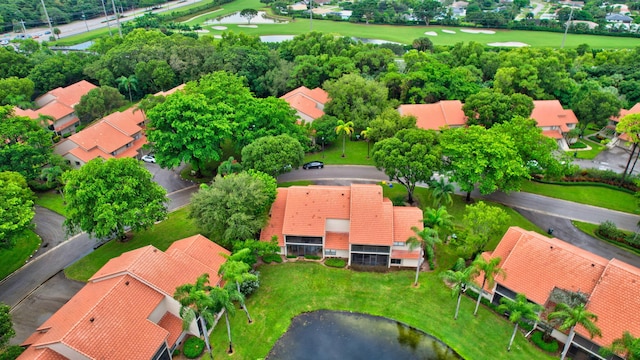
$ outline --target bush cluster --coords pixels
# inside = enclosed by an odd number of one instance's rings
[[[183,346],[183,352],[184,356],[190,359],[194,359],[198,357],[203,353],[205,344],[203,340],[198,337],[194,337],[192,336],[186,340]]]
[[[273,262],[280,263],[282,263],[282,259],[280,255],[278,254],[265,254],[267,255],[263,255],[262,259],[265,263],[269,264]]]
[[[559,349],[559,345],[557,341],[553,339],[552,338],[550,342],[545,342],[544,338],[543,337],[543,333],[539,331],[537,331],[532,334],[531,339],[532,342],[541,349],[548,352],[552,353],[556,353]]]
[[[640,249],[640,239],[634,234],[627,235],[625,232],[617,228],[616,224],[609,220],[608,220],[601,223],[596,230],[597,235],[607,239],[629,245],[631,247]]]
[[[250,273],[256,276],[256,280],[250,280],[248,279],[240,283],[240,292],[246,297],[247,297],[256,291],[260,286],[260,272],[258,271],[251,270]]]
[[[614,187],[611,188],[617,189],[621,188],[631,192],[636,192],[640,190],[634,181],[638,178],[634,176],[627,176],[624,180],[621,176],[623,175],[610,170],[602,170],[589,168],[591,169],[580,169],[570,175],[563,177],[562,180],[566,182],[590,182],[606,184]]]
[[[343,268],[345,267],[347,262],[343,259],[339,258],[327,258],[325,261],[325,265],[331,267],[339,268]]]
[[[289,260],[290,259],[297,258],[297,255],[292,255],[290,254],[286,256]]]
[[[312,260],[320,260],[321,258],[320,256],[308,254],[304,256],[305,259]]]
[[[581,142],[577,142],[568,146],[570,147],[568,148],[573,149],[582,149],[587,148],[587,145]]]

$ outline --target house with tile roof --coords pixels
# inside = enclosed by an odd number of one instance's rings
[[[421,249],[410,250],[406,243],[408,238],[415,235],[411,228],[423,229],[423,213],[418,207],[395,207],[388,198],[384,198],[381,186],[370,184],[353,184],[349,186],[295,186],[287,188],[278,188],[278,193],[270,212],[269,224],[262,230],[260,240],[269,242],[275,235],[283,255],[333,257],[347,258],[350,266],[357,265],[415,267],[421,262],[422,254]]]
[[[599,134],[612,138],[608,146],[617,146],[630,151],[632,144],[630,140],[629,135],[625,133],[619,133],[616,131],[616,127],[620,120],[622,118],[627,115],[640,113],[640,103],[636,103],[634,106],[629,109],[621,109],[619,116],[610,118],[610,119],[606,127],[599,131]]]
[[[494,251],[481,254],[486,259],[500,257],[502,262],[497,266],[505,271],[507,277],[497,276],[493,288],[485,288],[483,294],[496,305],[503,296],[514,300],[516,293],[524,293],[528,300],[546,308],[545,313],[554,309],[555,303],[551,297],[553,291],[559,291],[584,294],[587,300],[585,308],[599,317],[596,324],[602,332],[602,336],[591,339],[588,332],[581,326],[577,326],[575,338],[571,339],[565,334],[555,329],[551,335],[564,342],[571,341],[569,356],[574,359],[604,359],[598,355],[599,347],[608,346],[626,330],[636,337],[640,337],[640,298],[637,293],[640,282],[640,269],[615,259],[608,260],[556,238],[548,238],[540,234],[517,227],[510,227]]]
[[[462,109],[463,103],[458,100],[444,100],[431,104],[403,104],[398,107],[398,112],[402,115],[411,115],[417,118],[416,126],[420,128],[425,129],[429,129],[438,131],[447,128],[453,128],[465,126],[467,119]],[[565,137],[568,132],[577,126],[578,120],[572,110],[568,109],[564,109],[558,100],[533,100],[534,108],[530,117],[536,121],[538,127],[542,129],[544,135],[556,139],[562,148],[569,149]]]
[[[182,320],[179,315],[180,303],[172,298],[176,288],[181,285],[195,282],[200,275],[208,272],[211,285],[220,285],[221,279],[217,270],[226,260],[223,254],[230,255],[228,251],[200,234],[174,242],[164,253],[151,245],[127,252],[111,260],[95,273],[81,290],[38,328],[21,346],[29,346],[18,359],[83,359],[110,359],[114,360],[143,359],[172,359],[171,353],[182,341],[186,334],[201,334],[195,321],[187,329],[183,331]]]
[[[80,122],[75,113],[74,106],[80,102],[81,97],[97,86],[83,80],[65,87],[60,87],[50,91],[39,97],[34,101],[39,108],[36,110],[25,110],[18,108],[14,108],[16,115],[28,117],[35,120],[41,115],[51,116],[53,119],[48,127],[59,135],[63,135],[69,133],[73,133]]]
[[[301,87],[297,88],[280,97],[282,99],[286,101],[296,112],[300,119],[307,123],[313,122],[315,120],[324,115],[324,106],[329,100],[328,93],[319,87],[312,90],[302,85]]]

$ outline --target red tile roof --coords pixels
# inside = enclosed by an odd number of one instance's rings
[[[28,117],[34,120],[38,118],[40,114],[36,111],[29,109],[25,110],[18,107],[14,107],[13,109],[16,116],[21,116]]]
[[[272,205],[269,215],[269,221],[265,228],[262,229],[260,237],[260,241],[270,241],[274,235],[277,237],[279,246],[284,246],[284,242],[283,229],[286,206],[287,206],[288,188],[277,188],[277,195],[276,199]]]
[[[325,248],[335,250],[349,250],[349,234],[347,233],[327,232],[325,240]]]
[[[630,114],[635,114],[640,113],[640,103],[636,103],[632,108],[628,110],[626,109],[621,109],[620,111],[620,115],[617,117],[613,117],[610,119],[617,123],[623,117]]]
[[[51,116],[56,120],[62,119],[64,117],[74,113],[74,109],[67,105],[57,101],[53,101],[45,105],[41,108],[36,111],[40,114],[43,114]]]
[[[122,112],[116,112],[109,115],[103,118],[102,121],[107,123],[113,127],[126,135],[131,136],[141,131],[141,127],[138,125],[143,123],[145,119],[142,111],[136,111],[136,108],[132,107]]]
[[[326,219],[349,219],[349,199],[351,192],[349,187],[339,186],[313,186],[307,187],[295,186],[289,188],[287,198],[283,224],[282,233],[287,235],[310,236],[324,236]]]
[[[545,136],[558,140],[563,138],[563,136],[560,130],[545,130],[541,133]]]
[[[417,118],[417,127],[424,129],[439,130],[445,127],[458,127],[466,125],[466,117],[462,109],[463,104],[458,100],[446,100],[431,104],[409,104],[401,105],[398,109],[399,113],[404,116],[411,115]]]
[[[83,80],[68,86],[64,88],[58,88],[47,92],[55,97],[57,102],[64,104],[70,107],[72,107],[79,103],[82,96],[86,94],[91,90],[98,87],[84,80]]]
[[[212,284],[218,283],[217,271],[228,251],[202,236],[194,236],[175,242],[165,253],[151,246],[133,250],[111,260],[91,278],[89,283],[84,287],[57,312],[50,317],[23,345],[31,345],[19,359],[65,359],[66,357],[45,357],[54,349],[79,353],[90,359],[130,359],[133,353],[138,358],[151,358],[166,340],[171,346],[181,333],[181,321],[177,313],[179,305],[172,297],[177,286],[186,283],[192,283],[203,273],[209,273]],[[158,309],[166,311],[158,313]]]
[[[324,115],[323,107],[328,101],[328,93],[319,87],[312,90],[302,86],[280,97],[282,99],[288,102],[290,106],[301,113],[310,117],[314,120]]]
[[[391,258],[396,259],[416,259],[420,258],[421,252],[418,248],[417,252],[416,250],[412,251],[406,250],[392,249]]]
[[[393,204],[389,201],[383,201],[382,187],[378,185],[373,185],[353,184],[351,187],[351,199],[350,244],[391,246],[393,242]]]
[[[558,100],[534,100],[534,108],[531,115],[532,119],[536,120],[538,127],[551,127],[555,126],[559,127],[564,134],[570,130],[569,125],[574,125],[578,124],[578,120],[573,111],[569,109],[564,109]]]
[[[412,228],[412,227],[416,227],[420,230],[424,229],[423,222],[423,211],[416,207],[393,207],[393,228],[394,232],[393,236],[393,240],[399,242],[404,242],[409,238],[416,235]]]
[[[97,148],[108,154],[117,150],[133,140],[133,138],[119,131],[105,122],[100,121],[96,124],[85,129],[69,137],[69,139],[75,143],[81,148],[86,151]]]

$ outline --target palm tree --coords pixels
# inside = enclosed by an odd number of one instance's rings
[[[495,278],[499,275],[506,279],[506,272],[502,269],[497,267],[502,259],[500,257],[492,258],[487,262],[482,255],[478,255],[472,264],[478,272],[482,272],[483,276],[483,280],[482,285],[479,291],[475,309],[473,313],[476,317],[479,306],[481,299],[482,293],[486,283],[491,289],[494,284]]]
[[[425,211],[425,218],[423,219],[424,225],[437,231],[437,236],[442,237],[450,232],[453,228],[453,217],[449,214],[444,206],[440,206],[438,209],[428,208]]]
[[[147,94],[142,100],[141,99],[133,111],[135,113],[137,110],[142,111],[145,122],[147,119],[147,114],[146,116],[147,111],[151,109],[165,100],[165,97],[160,95],[156,96],[151,94]],[[137,78],[136,81],[137,84]]]
[[[136,91],[138,90],[137,85],[137,79],[135,75],[131,75],[128,77],[122,76],[116,79],[116,81],[118,84],[118,88],[121,89],[128,91],[130,100],[132,103],[132,90]]]
[[[612,344],[608,347],[604,347],[600,349],[600,354],[605,357],[608,357],[614,354],[623,354],[627,360],[640,360],[640,337],[636,338],[629,331],[625,331],[621,338],[614,339]]]
[[[452,195],[455,191],[454,185],[445,181],[444,177],[440,177],[438,180],[434,180],[429,183],[429,186],[432,190],[432,195],[434,207],[436,206],[440,206],[443,202],[447,205],[451,205],[453,201]]]
[[[467,267],[463,269],[456,271],[452,270],[448,270],[440,275],[445,281],[453,285],[452,288],[452,296],[457,296],[457,302],[454,320],[457,320],[461,298],[462,294],[466,291],[467,285],[476,274],[476,270],[472,267]]]
[[[61,31],[59,28],[55,27],[53,29],[53,34],[56,35],[56,36],[59,41],[60,37]]]
[[[228,352],[229,354],[233,353],[233,349],[230,325],[229,318],[229,314],[234,315],[235,313],[235,307],[233,304],[233,299],[236,298],[237,299],[242,294],[237,294],[233,288],[227,288],[223,289],[218,287],[215,287],[210,290],[210,297],[214,304],[216,312],[224,311],[225,319],[229,342],[229,347]]]
[[[346,157],[345,156],[346,136],[350,135],[353,133],[354,129],[354,125],[352,121],[349,121],[345,123],[343,120],[338,120],[337,125],[335,129],[337,135],[343,135],[343,150],[342,157]]]
[[[217,302],[210,296],[214,288],[209,285],[209,274],[206,273],[198,277],[195,284],[184,284],[176,288],[174,298],[181,304],[180,315],[183,320],[183,330],[188,329],[193,320],[197,319],[200,323],[208,352],[211,353],[211,347],[209,341],[207,326],[208,323],[214,324],[215,319],[215,315],[217,311]]]
[[[429,263],[431,269],[433,269],[433,262],[434,252],[433,248],[436,243],[440,243],[440,240],[437,235],[436,231],[430,228],[425,228],[421,230],[414,226],[412,229],[418,237],[414,236],[410,237],[406,242],[410,250],[413,250],[418,247],[421,247],[422,251],[417,265],[414,286],[417,286],[420,267],[422,262],[423,252]]]
[[[258,278],[253,274],[249,273],[250,265],[240,260],[250,255],[251,251],[249,248],[245,248],[229,256],[225,256],[228,260],[220,267],[219,272],[225,281],[234,282],[236,286],[237,293],[241,295],[238,301],[241,307],[246,313],[249,323],[253,323],[245,303],[244,298],[240,290],[240,283],[249,280],[255,280]]]
[[[568,338],[562,351],[561,360],[564,360],[572,342],[575,334],[575,325],[582,325],[589,333],[592,339],[595,336],[601,336],[601,330],[594,324],[597,320],[597,315],[588,311],[585,304],[580,304],[574,307],[570,307],[568,304],[561,303],[556,306],[556,310],[548,315],[548,319],[560,319],[562,322],[559,329],[563,331],[570,329]]]
[[[519,326],[519,321],[523,319],[527,320],[538,321],[539,317],[538,313],[544,308],[537,304],[528,301],[524,294],[518,293],[516,297],[515,301],[505,297],[500,299],[501,304],[497,307],[499,312],[507,312],[509,316],[509,320],[514,324],[514,329],[506,351],[510,351],[511,347]]]
[[[372,128],[368,127],[366,129],[361,131],[360,135],[364,138],[367,143],[367,159],[369,159],[370,155],[370,137],[371,129]]]

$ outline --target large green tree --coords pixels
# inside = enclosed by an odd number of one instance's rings
[[[436,16],[441,14],[443,10],[443,5],[440,1],[434,0],[423,0],[419,1],[416,1],[413,6],[413,13],[416,18],[422,21],[424,21],[426,26],[430,26],[430,21]]]
[[[443,154],[447,159],[445,167],[450,181],[457,183],[461,190],[467,193],[466,200],[470,201],[472,192],[477,183],[481,194],[488,194],[498,190],[506,191],[518,191],[523,180],[528,179],[529,175],[524,163],[518,152],[516,145],[509,135],[493,129],[488,130],[482,127],[474,125],[467,128],[457,128],[444,131],[441,136],[441,141],[443,149]]]
[[[383,112],[370,122],[368,134],[370,141],[374,142],[374,143],[394,136],[399,131],[405,129],[411,129],[416,128],[416,119],[413,115],[404,116],[400,115],[398,111],[392,108],[386,108]]]
[[[534,107],[532,99],[526,95],[516,94],[507,95],[489,89],[485,89],[467,98],[463,106],[463,110],[467,119],[467,124],[472,125],[480,125],[489,128],[496,124],[503,123],[512,119],[516,116],[529,118]]]
[[[348,74],[335,81],[329,81],[324,84],[324,88],[328,92],[330,100],[325,106],[324,111],[328,114],[346,122],[352,121],[356,130],[362,130],[369,126],[370,121],[377,117],[387,106],[388,102],[387,98],[388,94],[387,88],[382,84],[374,80],[368,80],[357,74]]]
[[[269,211],[276,195],[276,181],[271,176],[257,172],[242,172],[237,174],[231,174],[224,177],[217,176],[211,185],[203,188],[192,196],[190,211],[190,216],[195,219],[197,225],[204,233],[209,234],[224,246],[229,247],[236,241],[253,238],[267,223]]]
[[[502,209],[496,206],[487,205],[484,201],[480,201],[471,205],[467,205],[465,211],[462,222],[467,232],[465,239],[458,239],[463,242],[459,246],[462,251],[471,258],[482,251],[489,241],[501,235],[510,218],[508,214]]]
[[[390,180],[397,181],[407,189],[409,203],[413,203],[413,192],[418,182],[427,182],[435,172],[441,170],[442,154],[438,135],[435,131],[419,129],[406,129],[399,131],[394,137],[377,142],[373,148],[373,157],[376,167],[389,176]]]
[[[598,319],[597,315],[587,310],[585,304],[580,304],[574,307],[568,305],[560,302],[556,307],[555,311],[550,313],[547,318],[550,320],[558,319],[562,322],[559,327],[560,330],[565,331],[569,328],[569,334],[561,355],[561,359],[564,360],[567,354],[575,334],[575,327],[579,325],[586,329],[592,338],[595,336],[601,336],[601,331],[595,323]]]
[[[15,77],[0,78],[0,105],[23,105],[16,100],[21,99],[29,101],[33,95],[34,91],[34,82],[27,78],[20,78],[13,76]]]
[[[86,94],[82,96],[79,103],[75,105],[74,109],[77,116],[82,122],[87,123],[105,116],[122,106],[126,103],[125,97],[115,88],[108,86],[102,86],[91,90]]]
[[[526,320],[535,322],[539,320],[539,312],[543,310],[543,307],[537,304],[528,301],[524,294],[517,294],[515,300],[504,297],[500,299],[500,304],[498,307],[498,311],[508,313],[509,321],[514,324],[514,329],[506,351],[510,351],[512,344],[517,332],[520,320]]]
[[[15,336],[15,330],[13,329],[13,325],[10,312],[11,308],[7,305],[3,303],[0,303],[0,353],[4,351],[5,348],[8,344],[10,339]]]
[[[288,172],[293,168],[297,168],[303,163],[304,157],[304,149],[298,140],[286,134],[275,136],[266,136],[258,139],[242,149],[242,163],[244,168],[249,169],[254,169],[268,174],[274,177],[284,173]]]
[[[163,220],[166,216],[167,212],[165,205],[169,200],[166,196],[166,191],[159,185],[152,181],[152,174],[135,159],[131,158],[113,159],[105,160],[98,158],[89,162],[77,170],[68,172],[63,175],[67,215],[65,224],[69,232],[80,229],[98,238],[102,238],[114,235],[123,240],[128,227],[134,231],[151,227],[157,221]]]
[[[52,142],[51,133],[41,127],[34,121],[26,117],[14,116],[11,106],[4,106],[0,108],[0,171],[15,171],[20,173],[28,180],[36,179],[39,175],[42,167],[49,162],[52,152]]]
[[[602,89],[599,83],[592,80],[583,83],[575,93],[571,100],[570,107],[574,112],[579,121],[579,127],[583,132],[589,124],[593,124],[599,127],[604,127],[612,116],[618,116],[623,105],[614,93]]]
[[[20,232],[29,227],[35,214],[34,209],[34,195],[28,186],[27,182],[23,176],[17,172],[5,171],[0,173],[0,248],[12,248],[15,244],[15,235]]]

